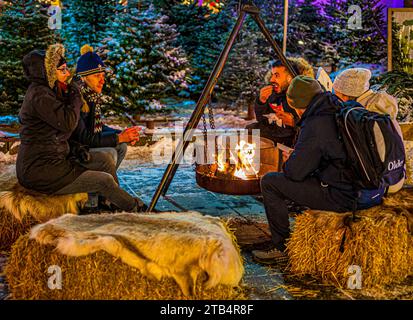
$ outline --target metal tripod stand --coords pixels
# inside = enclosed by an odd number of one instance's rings
[[[184,130],[182,139],[180,139],[172,156],[172,158],[166,169],[148,208],[147,212],[151,212],[155,207],[160,196],[164,196],[167,192],[169,187],[187,148],[193,136],[193,131],[197,126],[204,112],[206,106],[210,98],[212,91],[215,86],[227,60],[231,49],[241,29],[247,14],[251,16],[284,65],[294,77],[297,75],[289,62],[276,42],[272,37],[264,22],[259,15],[260,11],[251,1],[246,1],[245,5],[241,0],[237,21],[231,32],[229,37],[211,73],[188,123]]]

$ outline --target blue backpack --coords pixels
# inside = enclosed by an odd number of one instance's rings
[[[395,184],[405,177],[405,151],[403,141],[396,129],[389,115],[369,111],[356,101],[349,101],[342,104],[336,115],[340,138],[343,142],[348,156],[348,166],[350,169],[355,188],[359,190],[366,199],[360,199],[361,205],[364,201],[368,202],[368,198],[374,202],[374,197],[381,201],[381,198],[386,191],[388,187]]]

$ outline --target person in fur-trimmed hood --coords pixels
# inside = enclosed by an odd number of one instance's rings
[[[79,90],[73,86],[67,86],[65,82],[68,70],[64,56],[64,47],[60,44],[51,46],[46,50],[35,50],[26,55],[23,59],[23,67],[26,78],[31,82],[26,94],[19,115],[21,126],[20,132],[21,144],[17,158],[16,169],[19,183],[26,188],[49,194],[53,193],[75,180],[86,169],[78,164],[67,159],[70,149],[67,141],[77,124],[82,103]],[[63,94],[66,90],[68,94]]]
[[[71,155],[68,140],[78,123],[82,101],[79,89],[75,84],[66,84],[70,74],[64,58],[64,48],[60,43],[48,47],[47,51],[41,50],[35,50],[26,55],[23,59],[23,67],[26,78],[31,82],[26,94],[21,109],[19,113],[21,144],[17,158],[16,172],[19,183],[25,188],[48,194],[67,194],[89,192],[98,192],[105,196],[110,202],[123,210],[134,211],[141,211],[145,205],[139,200],[132,197],[118,186],[115,180],[116,174],[115,164],[109,155],[103,152],[97,152],[90,155],[90,162],[97,166],[92,169],[85,166],[75,157]]]
[[[111,128],[105,125],[102,120],[102,113],[101,109],[103,102],[102,90],[105,82],[105,65],[99,56],[93,50],[89,45],[84,45],[81,49],[81,56],[78,60],[76,69],[77,81],[81,91],[83,102],[80,119],[78,125],[71,138],[72,139],[90,147],[90,152],[108,152],[113,158],[116,164],[117,169],[127,153],[127,143],[135,144],[139,138],[138,127],[132,127],[122,131]]]

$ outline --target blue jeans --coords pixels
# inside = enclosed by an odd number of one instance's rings
[[[91,155],[91,161],[86,164],[81,164],[89,170],[84,172],[70,184],[57,191],[55,194],[69,194],[86,192],[90,194],[97,193],[109,200],[112,203],[122,210],[129,211],[133,210],[136,205],[135,199],[125,191],[119,187],[116,174],[115,164],[112,157],[107,152],[93,152]]]
[[[127,152],[127,144],[125,143],[121,143],[114,147],[115,148],[110,147],[94,148],[90,148],[89,152],[105,152],[109,153],[112,157],[115,164],[116,169],[118,169],[121,163],[125,157]]]

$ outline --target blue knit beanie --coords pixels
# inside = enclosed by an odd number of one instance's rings
[[[86,45],[82,46],[81,51],[81,56],[78,60],[76,70],[76,74],[80,76],[86,76],[97,73],[105,72],[105,65],[99,56],[94,52],[92,47],[86,44]]]

